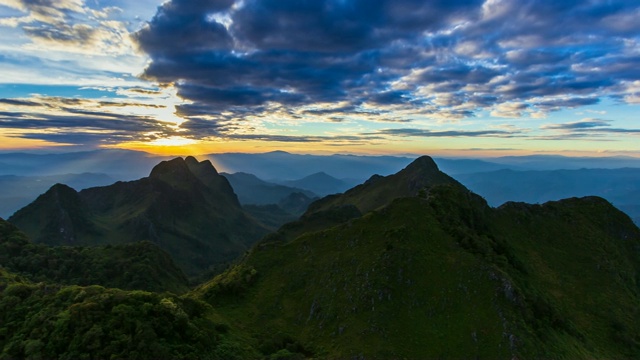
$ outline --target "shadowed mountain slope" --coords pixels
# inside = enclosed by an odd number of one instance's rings
[[[198,274],[213,265],[232,260],[247,249],[268,231],[245,213],[227,180],[216,171],[209,161],[198,162],[194,157],[164,161],[153,168],[149,177],[129,182],[118,182],[110,186],[90,188],[78,192],[64,185],[57,184],[31,204],[17,212],[9,220],[27,234],[33,241],[54,245],[87,245],[116,244],[149,240],[168,252],[180,267],[190,276]]]
[[[462,187],[457,181],[440,171],[431,157],[423,156],[415,160],[402,170],[395,174],[387,176],[374,175],[364,183],[353,188],[342,194],[330,195],[310,205],[306,215],[346,205],[353,205],[363,214],[388,204],[393,200],[397,198],[417,195],[419,191],[437,184],[454,184]]]
[[[174,263],[169,255],[150,242],[139,242],[125,244],[89,247],[73,246],[51,246],[31,243],[26,236],[13,225],[0,218],[0,266],[35,282],[42,282],[75,285],[93,285],[160,292],[169,291],[177,294],[186,292],[188,288],[187,280],[184,274]]]
[[[341,194],[336,194],[327,196],[310,204],[307,210],[299,220],[284,225],[275,233],[269,235],[266,240],[275,240],[292,239],[306,232],[325,229],[358,217],[370,211],[387,205],[396,198],[417,195],[421,190],[425,190],[435,185],[442,184],[451,184],[462,187],[457,181],[440,171],[434,161],[429,156],[423,156],[416,159],[398,173],[387,176],[373,175],[365,182]]]
[[[640,313],[636,307],[640,299],[640,231],[626,215],[598,197],[575,198],[541,205],[510,203],[498,209],[490,208],[485,201],[436,169],[429,158],[420,158],[396,175],[369,182],[338,196],[323,200],[299,221],[296,235],[270,238],[256,245],[241,262],[193,291],[193,296],[211,303],[220,317],[246,331],[267,357],[283,351],[321,358],[483,358],[491,359],[536,358],[635,358],[640,356]],[[366,214],[323,224],[311,221],[312,217],[350,208]]]

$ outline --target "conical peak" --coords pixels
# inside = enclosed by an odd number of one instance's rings
[[[430,156],[421,156],[416,159],[406,167],[403,171],[416,172],[430,172],[439,171],[438,167],[434,160]]]
[[[76,191],[68,185],[60,183],[57,183],[52,186],[51,187],[47,192],[62,192],[75,193]]]

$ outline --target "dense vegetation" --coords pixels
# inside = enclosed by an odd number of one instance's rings
[[[44,283],[34,284],[20,281],[0,269],[0,359],[101,359],[116,358],[139,359],[200,358],[208,354],[210,358],[215,358],[218,337],[215,324],[202,317],[208,309],[206,305],[190,298],[179,298],[174,295],[104,288],[96,285],[86,287],[53,285]]]
[[[124,289],[134,289],[151,291],[181,293],[188,290],[187,279],[166,253],[150,242],[142,242],[127,244],[92,247],[72,246],[50,246],[32,243],[14,226],[0,219],[0,265],[13,272],[24,276],[34,282],[40,282],[81,285],[99,285]]]
[[[265,238],[228,269],[181,296],[163,292],[130,291],[96,286],[59,285],[83,279],[56,267],[60,258],[76,256],[97,269],[98,273],[121,263],[109,258],[123,257],[127,265],[126,249],[53,247],[31,244],[9,224],[1,223],[2,245],[0,276],[0,358],[202,358],[217,359],[390,358],[578,359],[599,358],[623,359],[640,358],[640,230],[627,216],[599,197],[574,198],[540,205],[508,203],[497,209],[441,172],[430,158],[420,158],[396,175],[375,178],[343,195],[329,197],[316,203],[305,215]],[[158,262],[151,243],[141,243],[139,256]],[[92,252],[101,253],[104,260],[92,260]]]
[[[226,319],[245,329],[260,343],[283,337],[296,344],[297,353],[332,358],[371,357],[398,358],[635,358],[640,356],[640,313],[637,308],[640,298],[640,230],[622,213],[600,198],[571,199],[543,205],[509,204],[499,209],[489,208],[484,200],[452,181],[427,186],[415,196],[396,200],[389,205],[355,219],[332,217],[331,227],[322,229],[314,215],[330,212],[332,208],[309,214],[260,244],[238,264],[197,289],[193,294],[213,305]],[[357,197],[351,191],[350,198],[334,198],[335,211],[344,211],[348,203],[365,204],[371,200]],[[382,182],[386,188],[398,179],[412,178],[405,173]],[[369,197],[365,190],[358,196]]]

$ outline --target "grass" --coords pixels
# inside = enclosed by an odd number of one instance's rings
[[[237,265],[195,290],[192,295],[209,302],[216,310],[216,317],[222,317],[252,338],[258,348],[284,336],[300,353],[325,358],[373,357],[392,358],[567,358],[633,358],[639,356],[638,281],[640,232],[626,216],[600,198],[572,199],[543,206],[514,204],[493,210],[479,197],[455,185],[436,186],[418,197],[398,199],[389,206],[324,230],[304,232],[304,220],[297,225],[302,235],[259,244]],[[270,346],[267,351],[282,350]]]

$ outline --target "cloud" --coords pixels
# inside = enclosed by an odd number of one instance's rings
[[[574,122],[559,124],[549,124],[541,126],[542,129],[563,130],[572,130],[589,129],[610,126],[610,120],[594,119],[589,118]]]
[[[630,50],[629,43],[637,40],[640,28],[631,20],[640,8],[636,1],[607,2],[486,0],[451,1],[383,0],[373,3],[363,0],[325,0],[309,1],[287,0],[217,0],[201,1],[171,0],[162,5],[153,19],[134,35],[136,44],[152,58],[143,75],[147,79],[175,86],[180,97],[191,102],[178,110],[180,116],[207,118],[215,128],[215,122],[263,115],[275,106],[288,107],[292,119],[301,118],[304,114],[329,117],[356,116],[372,121],[373,112],[363,113],[363,103],[378,108],[380,114],[400,118],[411,114],[436,119],[457,119],[474,116],[483,110],[504,117],[543,117],[546,112],[595,104],[603,97],[613,96],[632,103],[637,102],[637,94],[624,84],[640,79],[637,54]],[[309,109],[324,102],[345,104],[338,109]]]
[[[232,121],[224,122],[210,122],[212,121],[196,118],[192,118],[182,124],[178,133],[181,137],[202,140],[222,139],[227,140],[253,140],[273,142],[298,143],[322,143],[328,145],[369,144],[376,140],[382,139],[380,135],[372,134],[340,135],[288,135],[268,133],[256,133],[253,128],[241,125]]]
[[[513,137],[517,132],[513,131],[493,130],[479,130],[475,131],[469,130],[456,130],[434,131],[424,129],[406,128],[399,128],[397,129],[385,129],[379,130],[372,134],[388,135],[402,137]]]
[[[27,15],[34,21],[53,24],[63,22],[69,13],[85,13],[84,0],[6,0],[2,2],[4,5],[29,14]]]
[[[43,96],[38,95],[28,98],[0,98],[0,110],[8,106],[15,107],[40,107],[44,109],[59,109],[70,112],[80,111],[79,107],[83,109],[90,108],[125,108],[129,107],[144,108],[164,108],[167,106],[150,103],[137,102],[125,99],[117,98],[110,100],[99,100],[84,98],[71,98],[51,96]],[[109,113],[99,113],[104,115]]]
[[[97,99],[51,97],[47,96],[34,96],[29,98],[7,99],[0,99],[0,128],[8,130],[16,137],[32,139],[38,139],[67,144],[86,145],[96,147],[102,144],[111,144],[126,141],[150,141],[175,135],[179,132],[174,123],[158,121],[151,112],[164,107],[156,104],[134,102],[127,99],[115,98],[109,100]]]
[[[525,111],[529,106],[524,103],[501,103],[496,105],[494,109],[491,113],[492,116],[508,118],[518,118],[522,116],[523,111]]]
[[[77,111],[78,114],[83,116],[67,115],[56,115],[45,113],[32,113],[4,112],[0,113],[0,127],[5,128],[34,129],[56,129],[62,131],[65,129],[85,129],[113,131],[126,131],[131,133],[131,137],[137,134],[156,132],[167,132],[170,127],[169,124],[161,123],[150,117],[121,115],[109,113],[92,112],[86,111],[85,112]]]
[[[112,15],[122,11],[116,7],[108,7],[93,9],[86,5],[84,0],[7,0],[5,5],[24,13],[24,16],[4,18],[0,20],[0,26],[20,27],[32,43],[29,47],[66,52],[89,54],[112,55],[120,55],[130,53],[133,45],[130,39],[129,32],[125,23],[108,19]]]
[[[0,104],[4,104],[14,106],[39,106],[43,105],[40,102],[28,100],[20,99],[0,99]]]
[[[635,135],[640,134],[640,129],[624,128],[615,128],[611,127],[612,120],[607,120],[590,118],[586,118],[579,121],[559,124],[548,124],[541,126],[541,129],[546,130],[556,130],[562,133],[559,135],[550,135],[549,137],[558,139],[577,138],[586,138],[601,137],[608,134],[614,134]]]

